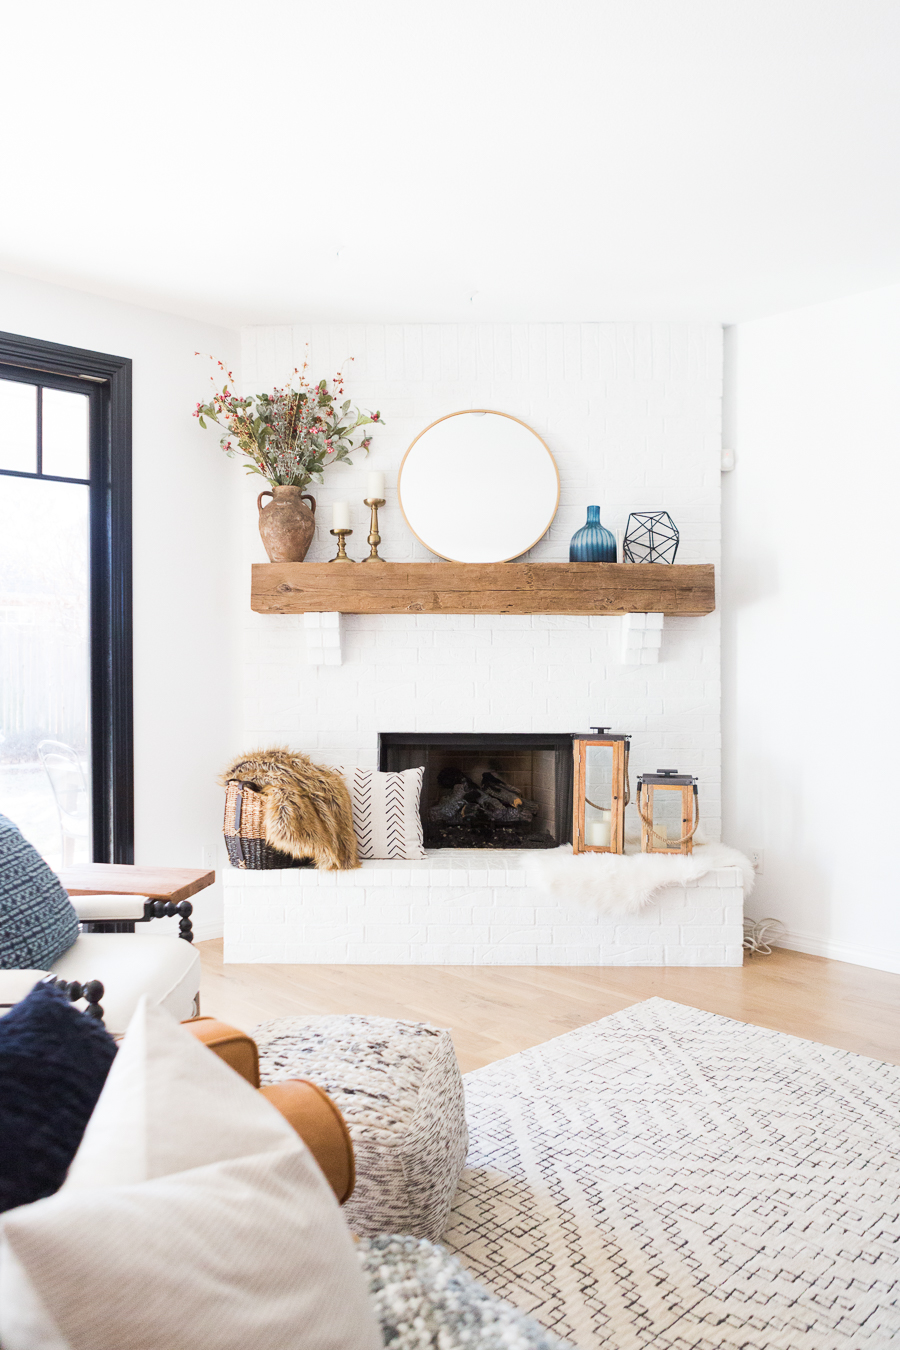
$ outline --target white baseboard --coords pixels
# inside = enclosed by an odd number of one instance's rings
[[[779,940],[777,945],[784,948],[878,970],[900,974],[900,954],[895,956],[880,950],[846,945],[799,932],[788,931]]]
[[[219,920],[193,924],[193,929],[195,941],[202,941],[224,937],[224,925],[223,920]]]

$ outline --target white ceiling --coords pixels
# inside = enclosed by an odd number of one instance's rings
[[[900,0],[395,0],[92,0],[6,6],[0,112],[4,193],[0,222],[0,268],[227,324],[305,320],[528,320],[695,317],[729,322],[900,281]]]

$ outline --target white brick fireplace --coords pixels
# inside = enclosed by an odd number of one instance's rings
[[[588,503],[600,503],[602,523],[620,532],[631,510],[666,508],[682,533],[677,562],[719,562],[722,333],[715,325],[623,324],[567,325],[379,325],[252,328],[244,332],[241,377],[247,390],[283,382],[309,349],[310,374],[329,377],[346,360],[347,395],[384,415],[368,461],[333,469],[324,488],[315,489],[321,523],[308,560],[332,557],[330,501],[351,501],[350,556],[364,557],[369,513],[362,503],[368,467],[386,470],[387,504],[381,513],[382,555],[389,560],[434,560],[410,533],[396,504],[396,470],[413,437],[440,415],[468,407],[494,408],[520,417],[544,438],[557,460],[561,482],[560,509],[548,535],[526,556],[541,561],[566,560],[570,535],[584,523]],[[257,479],[247,484],[244,512],[245,590],[244,748],[284,743],[326,763],[377,767],[378,732],[570,732],[601,723],[632,735],[631,775],[668,766],[699,778],[703,831],[713,841],[720,830],[719,614],[658,623],[586,616],[341,616],[340,664],[306,656],[335,643],[306,630],[302,616],[260,616],[249,609],[249,563],[266,560],[256,528]],[[740,960],[739,873],[668,895],[626,924],[598,923],[592,914],[558,905],[525,886],[522,855],[454,856],[440,849],[424,864],[375,864],[343,876],[298,871],[226,875],[226,960],[732,964]],[[459,465],[459,511],[478,489],[478,464]]]

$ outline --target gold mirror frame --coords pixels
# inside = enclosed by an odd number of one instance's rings
[[[448,557],[438,551],[418,534],[410,521],[403,504],[401,484],[403,469],[409,456],[420,439],[436,426],[454,417],[472,415],[491,415],[503,417],[523,427],[540,443],[547,455],[553,468],[556,481],[556,495],[551,515],[545,527],[527,546],[505,558],[493,560],[491,565],[511,561],[524,555],[542,539],[552,525],[558,511],[560,498],[560,483],[558,467],[552,452],[543,439],[531,426],[518,418],[498,410],[482,408],[469,408],[450,413],[436,419],[417,434],[405,453],[399,469],[397,479],[398,501],[404,520],[416,539],[429,551],[450,562],[461,562],[468,561]]]

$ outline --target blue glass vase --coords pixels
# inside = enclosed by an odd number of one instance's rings
[[[569,562],[617,562],[616,537],[600,523],[600,506],[590,504],[587,508],[587,522],[573,536],[570,542],[569,555]]]

